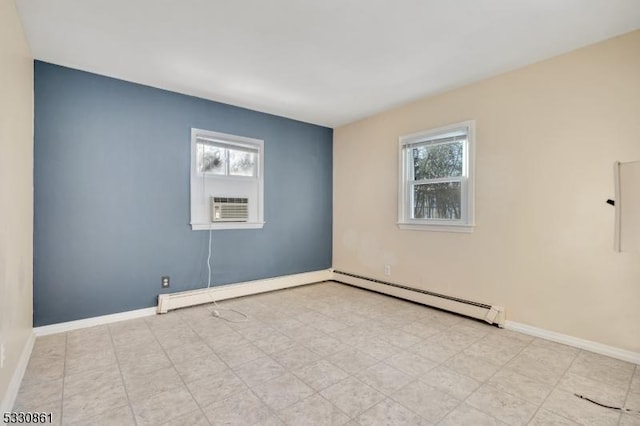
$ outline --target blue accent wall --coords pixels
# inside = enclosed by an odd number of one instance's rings
[[[324,269],[332,265],[332,129],[36,61],[35,66],[35,166],[34,271],[34,325],[39,326],[155,306],[162,276],[171,276],[171,292],[206,287],[207,231],[192,231],[189,224],[190,131],[192,127],[265,140],[265,227],[257,230],[213,231],[212,282],[217,285]]]

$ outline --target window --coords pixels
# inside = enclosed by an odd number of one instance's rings
[[[399,201],[399,215],[398,224],[401,229],[413,229],[456,232],[472,232],[474,223],[473,168],[474,121],[460,123],[407,136],[400,137],[399,144],[400,156]]]
[[[198,129],[192,129],[191,142],[191,225],[193,230],[262,228],[264,224],[263,205],[263,177],[264,173],[263,152],[264,144],[262,140]]]
[[[196,150],[197,156],[198,172],[209,175],[232,176],[238,176],[257,177],[257,170],[258,148],[241,146],[235,144],[223,143],[202,138],[198,138]]]

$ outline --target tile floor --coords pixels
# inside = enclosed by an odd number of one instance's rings
[[[574,397],[576,391],[607,404],[640,409],[640,366],[500,329],[483,323],[345,285],[329,282],[226,301],[221,306],[243,310],[249,317],[249,322],[228,323],[211,315],[212,306],[190,308],[155,316],[38,338],[14,410],[53,412],[56,424],[73,425],[343,425],[640,425],[640,416],[623,415]]]

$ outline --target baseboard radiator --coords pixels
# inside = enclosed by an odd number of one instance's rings
[[[158,296],[157,314],[166,313],[171,310],[182,308],[250,295],[331,280],[333,275],[330,269],[277,277],[245,282],[174,293],[162,294]]]
[[[413,288],[400,284],[388,282],[343,271],[333,270],[334,281],[363,288],[384,294],[393,296],[477,319],[483,320],[489,323],[503,327],[505,322],[505,312],[504,307],[491,305],[441,294],[425,290]]]

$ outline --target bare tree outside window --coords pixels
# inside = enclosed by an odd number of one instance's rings
[[[239,176],[253,177],[257,176],[257,165],[258,157],[255,152],[251,152],[202,143],[197,145],[197,155],[198,171],[201,173],[218,175]]]
[[[399,163],[398,223],[399,229],[450,232],[473,232],[475,211],[474,202],[475,121],[470,120],[399,137]]]
[[[456,220],[461,219],[461,182],[459,178],[463,173],[463,141],[454,142],[420,146],[412,149],[414,181],[413,190],[413,217],[417,219],[433,219]]]

